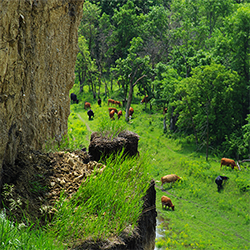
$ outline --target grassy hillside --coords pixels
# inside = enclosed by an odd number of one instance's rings
[[[136,133],[140,136],[139,147],[139,151],[142,158],[146,154],[150,156],[150,166],[149,175],[156,180],[158,220],[162,222],[159,227],[164,229],[162,237],[157,238],[156,243],[157,248],[168,249],[250,249],[249,214],[250,210],[249,179],[250,181],[249,165],[241,165],[242,171],[233,170],[225,165],[220,172],[220,160],[222,155],[215,156],[209,155],[209,161],[206,163],[205,156],[202,152],[196,152],[194,145],[184,138],[174,140],[170,138],[170,133],[163,134],[163,116],[162,111],[155,108],[151,111],[140,104],[140,99],[134,99],[132,106],[135,112],[131,121],[126,123],[124,117],[120,120],[111,121],[108,114],[108,109],[107,102],[103,103],[101,107],[89,95],[83,95],[80,104],[71,104],[71,113],[69,121],[69,129],[72,133],[76,124],[80,125],[83,134],[80,137],[75,130],[74,140],[75,146],[82,147],[88,147],[89,139],[92,131],[97,131],[104,127],[116,127],[123,126]],[[164,175],[173,173],[183,177],[183,180],[175,184],[171,187],[165,183],[163,190],[160,187],[160,178]],[[175,211],[162,209],[160,199],[162,195],[166,195],[171,198],[175,207]],[[218,175],[226,175],[230,179],[225,183],[224,188],[221,192],[217,192],[217,186],[214,181]],[[91,102],[95,116],[93,120],[88,121],[87,111],[83,109],[84,104],[84,100]],[[114,94],[112,98],[119,100],[119,97]]]

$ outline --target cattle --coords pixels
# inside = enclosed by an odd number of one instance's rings
[[[233,170],[235,166],[236,167],[240,170],[240,167],[237,161],[237,166],[234,160],[226,158],[222,158],[221,160],[221,164],[220,169],[221,170],[222,165],[223,165],[229,166],[230,165]]]
[[[120,107],[122,106],[121,102],[119,101],[115,101],[115,103],[114,104]]]
[[[167,112],[167,108],[163,107],[163,114],[164,116]]]
[[[89,115],[89,119],[90,121],[93,115],[94,118],[94,113],[90,108],[87,112],[88,117]]]
[[[129,109],[129,118],[131,119],[132,116],[134,112],[134,110],[131,106]]]
[[[112,119],[116,119],[114,117],[115,111],[113,110],[111,110],[109,114],[111,120]]]
[[[118,112],[118,118],[119,120],[122,115],[122,110],[121,110],[119,111]]]
[[[115,100],[111,99],[108,99],[108,107],[110,103],[113,104],[115,104]]]
[[[224,187],[222,186],[223,180],[228,180],[229,178],[230,177],[222,176],[217,176],[216,180],[215,178],[215,183],[217,184],[218,192],[220,192],[220,190]]]
[[[74,103],[78,104],[79,102],[78,98],[77,100],[77,95],[73,93],[71,93],[70,98],[72,102],[73,103]]]
[[[175,174],[171,174],[169,175],[168,175],[161,177],[161,184],[162,182],[161,187],[162,188],[164,183],[170,183],[170,186],[172,186],[172,182],[173,184],[176,180],[180,180],[183,179]]]
[[[84,109],[89,108],[91,108],[91,104],[89,102],[85,102],[84,107]]]
[[[174,212],[174,206],[170,198],[166,196],[162,196],[161,198],[162,208],[163,209],[165,205],[165,210],[167,205],[170,209],[171,207]]]
[[[116,108],[108,108],[109,112],[111,112],[112,110],[116,111],[114,112],[118,114],[118,112]]]
[[[99,106],[101,107],[101,99],[99,97],[98,101],[97,101]]]
[[[148,97],[148,95],[146,96],[141,100],[141,104],[144,103],[148,103],[149,102],[151,98]]]

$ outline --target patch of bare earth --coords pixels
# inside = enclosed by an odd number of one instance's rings
[[[27,152],[22,152],[17,159],[15,169],[9,169],[7,174],[14,176],[16,177],[4,185],[2,192],[2,200],[8,214],[14,217],[16,221],[21,221],[25,216],[27,220],[45,222],[45,218],[51,219],[54,213],[56,212],[54,208],[55,202],[59,200],[61,191],[63,191],[69,199],[78,189],[80,186],[92,172],[94,168],[99,168],[101,173],[105,166],[95,161],[90,161],[87,152],[82,151],[62,152],[58,152],[46,154],[36,151]]]

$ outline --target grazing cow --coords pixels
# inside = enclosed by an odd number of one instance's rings
[[[118,118],[119,120],[122,115],[122,111],[121,109],[118,113]]]
[[[109,112],[111,112],[112,110],[116,111],[114,112],[118,114],[118,112],[116,108],[108,108]]]
[[[119,101],[115,101],[115,103],[114,104],[120,107],[122,106],[121,102]]]
[[[94,113],[90,108],[87,112],[88,117],[89,115],[89,120],[91,120],[92,115],[94,118]]]
[[[180,180],[183,179],[175,174],[171,174],[169,175],[168,175],[161,177],[161,184],[162,182],[161,188],[163,188],[163,184],[166,183],[170,183],[170,186],[172,186],[172,182],[173,184],[176,180]]]
[[[134,112],[134,110],[131,106],[129,109],[129,114],[130,120]]]
[[[108,99],[108,107],[110,103],[115,104],[115,101],[112,99]]]
[[[98,102],[98,104],[101,108],[101,99],[99,97]]]
[[[114,117],[115,111],[113,110],[111,110],[109,114],[111,120],[112,119],[116,119]]]
[[[77,100],[77,95],[73,93],[71,93],[70,98],[72,102],[78,104],[79,102],[78,98]]]
[[[143,103],[147,103],[149,100],[148,95],[146,96],[141,100],[141,105]]]
[[[240,167],[237,161],[237,166],[234,160],[226,158],[222,158],[221,160],[221,164],[220,169],[221,170],[222,165],[223,165],[229,166],[230,165],[233,170],[235,166],[236,167],[240,170]]]
[[[91,104],[89,102],[85,102],[84,107],[84,109],[89,108],[91,108]]]
[[[215,184],[216,182],[218,189],[218,193],[223,187],[222,185],[223,181],[224,180],[228,180],[229,178],[230,177],[223,176],[219,176],[215,179]]]
[[[164,116],[167,112],[167,108],[163,107],[163,114]]]
[[[162,196],[161,198],[162,208],[163,209],[165,205],[165,210],[167,205],[170,209],[171,207],[174,212],[174,206],[170,198],[166,196]]]

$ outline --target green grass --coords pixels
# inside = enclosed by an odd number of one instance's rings
[[[94,240],[101,239],[120,234],[125,228],[129,226],[133,229],[142,211],[142,198],[145,194],[150,182],[149,178],[147,174],[148,170],[148,166],[145,159],[128,158],[124,159],[121,154],[116,156],[114,161],[112,156],[107,160],[106,167],[102,174],[98,174],[98,170],[87,179],[82,185],[74,197],[69,201],[62,196],[56,207],[58,213],[55,219],[52,223],[50,230],[55,235],[57,239],[66,243],[69,242],[74,243],[83,241],[90,238]]]
[[[145,111],[145,105],[140,105],[139,102],[135,102],[130,105],[135,109],[132,120],[127,124],[124,120],[124,115],[119,122],[125,128],[136,133],[140,136],[139,145],[140,156],[143,158],[145,153],[150,156],[148,160],[150,167],[149,172],[150,176],[156,180],[157,201],[156,201],[158,216],[167,222],[167,226],[162,225],[165,229],[164,236],[156,240],[156,247],[164,249],[250,249],[250,242],[249,238],[250,234],[249,228],[250,197],[249,192],[250,182],[249,165],[242,166],[242,171],[232,170],[224,166],[220,172],[220,160],[223,155],[214,155],[210,152],[208,161],[206,161],[205,153],[196,151],[192,138],[182,138],[169,132],[163,133],[163,119],[162,110],[154,107],[151,112],[148,105]],[[82,115],[86,124],[87,122],[94,132],[98,129],[100,121],[108,123],[112,126],[119,121],[117,119],[114,121],[109,120],[107,103],[104,103],[100,109],[93,101],[93,110],[95,113],[95,117],[92,121],[88,121],[84,112]],[[174,184],[171,188],[165,183],[163,190],[160,189],[160,178],[164,175],[173,173],[183,177],[183,180]],[[165,194],[171,198],[175,206],[175,211],[161,209],[160,197]],[[219,194],[214,180],[219,175],[225,175],[230,178],[225,184],[223,189]]]
[[[209,154],[209,161],[205,160],[205,152],[197,152],[192,138],[183,138],[169,132],[163,133],[163,119],[162,110],[154,107],[152,111],[139,104],[141,98],[135,98],[131,105],[136,110],[130,123],[125,122],[125,109],[122,108],[124,115],[120,120],[111,121],[108,114],[107,102],[103,102],[100,108],[85,88],[85,93],[78,96],[80,103],[71,105],[71,114],[69,118],[69,137],[58,146],[53,141],[49,146],[50,150],[74,149],[88,147],[91,133],[97,131],[104,131],[112,130],[111,137],[115,136],[120,129],[125,129],[135,132],[140,136],[139,149],[142,163],[132,160],[121,164],[117,162],[108,164],[103,175],[95,175],[88,179],[71,202],[63,198],[57,207],[59,214],[47,230],[43,229],[36,230],[29,228],[18,229],[18,227],[8,226],[9,221],[1,224],[2,228],[0,234],[7,249],[16,249],[19,241],[26,246],[24,249],[64,249],[70,242],[74,244],[89,237],[94,239],[103,238],[117,234],[125,227],[136,220],[136,214],[140,209],[140,197],[136,197],[132,192],[134,187],[140,188],[139,193],[143,194],[146,187],[145,183],[135,170],[139,168],[139,174],[142,170],[144,178],[149,179],[154,178],[156,182],[156,189],[157,195],[156,204],[158,215],[158,220],[162,222],[158,227],[163,229],[162,235],[156,239],[156,245],[158,249],[250,249],[249,231],[250,211],[249,179],[250,181],[249,165],[242,166],[242,171],[232,170],[224,166],[220,172],[220,158],[225,155],[215,155]],[[160,178],[165,175],[174,173],[184,178],[170,187],[166,184],[160,189]],[[176,211],[162,209],[160,199],[163,194],[171,198]],[[219,175],[225,175],[229,177],[222,191],[218,193],[214,179]],[[88,120],[87,112],[83,106],[85,101],[89,101],[96,117],[92,120]],[[131,178],[131,189],[127,182],[122,181],[128,174]],[[108,96],[114,99],[121,100],[119,95],[114,92]],[[62,243],[59,247],[52,239],[57,238]],[[77,84],[72,91],[77,93]],[[135,210],[131,210],[134,206],[138,206]],[[132,171],[127,172],[133,166]]]
[[[65,247],[62,243],[56,242],[54,237],[50,237],[46,232],[40,228],[35,228],[34,225],[28,227],[23,224],[16,225],[12,222],[6,218],[5,213],[2,211],[0,215],[0,249],[9,250],[20,249],[35,250],[40,249],[57,250],[65,249]]]

